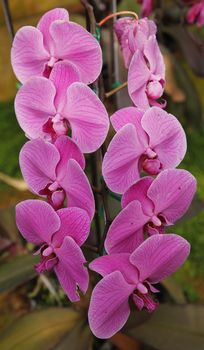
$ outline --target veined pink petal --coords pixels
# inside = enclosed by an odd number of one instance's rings
[[[48,121],[49,117],[56,115],[56,110],[54,104],[54,99],[56,91],[54,86],[51,81],[43,77],[36,77],[31,79],[21,87],[16,96],[15,103],[15,110],[18,122],[21,127],[29,138],[35,138],[42,137],[46,134],[43,131],[43,125]]]
[[[151,73],[152,73],[155,75],[159,75],[160,79],[165,79],[165,67],[164,60],[159,47],[157,40],[155,35],[151,35],[153,36],[150,36],[145,45],[144,50],[144,54],[147,59],[149,63]]]
[[[85,166],[85,159],[79,148],[71,138],[67,136],[63,135],[60,135],[56,140],[54,144],[59,152],[60,156],[60,160],[57,166],[57,174],[59,179],[63,179],[67,170],[67,165],[69,160],[72,159],[76,160],[83,170]]]
[[[176,271],[184,262],[188,256],[190,251],[190,246],[188,242],[183,238],[175,234],[167,234],[165,235],[156,235],[152,236],[146,240],[131,254],[130,259],[131,263],[137,267],[139,271],[139,279],[141,282],[147,280],[151,283],[157,283],[170,275]]]
[[[55,234],[53,237],[52,244],[56,247],[60,247],[63,241],[66,236],[72,237],[72,238],[77,244],[77,245],[81,246],[87,238],[90,230],[90,220],[86,212],[87,211],[85,211],[79,208],[74,207],[70,208],[66,208],[60,209],[57,211],[57,215],[59,216],[61,224],[59,229]]]
[[[148,197],[152,200],[155,206],[155,213],[156,215],[161,213],[169,223],[173,223],[181,217],[182,217],[189,207],[196,190],[196,180],[192,174],[185,170],[179,169],[171,169],[162,171],[153,182],[147,192]]]
[[[143,142],[146,146],[148,143],[148,138],[141,125],[141,120],[144,114],[144,111],[138,108],[134,107],[125,107],[115,112],[111,117],[111,123],[115,130],[115,131],[119,131],[122,127],[129,123],[134,125],[136,129],[137,135],[138,133],[138,138],[141,142],[143,145]]]
[[[75,82],[69,87],[67,91],[67,102],[63,112],[65,117],[67,118],[70,123],[72,131],[72,137],[79,147],[83,153],[87,153],[96,151],[100,147],[104,141],[107,135],[109,127],[109,121],[107,112],[103,104],[93,91],[83,83],[79,83]]]
[[[102,169],[103,176],[105,181],[107,185],[111,190],[115,192],[122,193],[126,191],[139,177],[139,164],[138,166],[139,159],[143,152],[144,148],[138,139],[136,129],[133,124],[127,124],[119,130],[110,143],[106,153],[103,160]]]
[[[70,300],[73,302],[80,300],[78,292],[78,288],[85,294],[88,287],[89,277],[88,273],[87,268],[84,267],[84,263],[86,262],[85,258],[80,248],[76,243],[71,237],[65,237],[65,238],[60,248],[56,249],[55,247],[55,252],[59,260],[57,265],[54,268],[55,272],[62,287]]]
[[[95,205],[93,193],[89,182],[87,177],[77,162],[72,158],[68,163],[66,174],[64,178],[61,183],[65,191],[67,196],[68,206],[73,206],[81,208],[85,210],[88,214],[91,221],[93,217],[95,210]]]
[[[129,257],[130,259],[130,254],[128,253],[118,253],[120,254],[115,254],[103,256],[97,258],[90,263],[89,266],[90,269],[98,273],[104,277],[115,271],[120,271],[127,283],[136,285],[138,282],[138,271],[130,262]]]
[[[152,215],[153,209],[154,209],[154,205],[152,201],[148,198],[147,193],[148,190],[153,181],[153,178],[147,176],[139,180],[133,185],[123,194],[121,202],[122,208],[126,207],[129,203],[135,200],[139,201],[141,204],[143,211],[147,216]]]
[[[38,193],[46,187],[50,183],[56,180],[56,167],[60,159],[60,155],[56,147],[50,143],[44,141],[40,139],[36,139],[28,142],[22,147],[20,154],[19,160],[22,173],[25,180],[28,184],[30,188],[33,192]]]
[[[55,45],[54,52],[55,57],[65,60],[75,65],[79,69],[82,80],[84,83],[89,84],[96,80],[99,75],[101,71],[102,65],[102,54],[100,46],[96,39],[86,30],[78,24],[71,22],[54,21],[50,27],[50,33]]]
[[[109,338],[123,327],[129,317],[130,311],[128,299],[134,289],[134,286],[127,283],[122,275],[119,271],[116,271],[106,276],[97,284],[92,293],[88,315],[90,327],[93,333],[96,337],[104,339]]]
[[[49,80],[52,81],[55,87],[56,91],[55,101],[54,102],[58,113],[62,112],[63,109],[66,102],[66,100],[67,88],[73,83],[77,81],[80,81],[80,75],[79,71],[76,67],[76,66],[72,64],[65,61],[60,61],[54,64],[54,66],[49,77]]]
[[[45,49],[43,43],[43,36],[41,32],[37,29],[31,26],[24,26],[18,30],[16,34],[12,45],[11,54],[11,61],[14,72],[20,82],[24,83],[30,78],[38,75],[42,75],[45,68],[46,64],[49,59],[49,53]]]
[[[181,125],[177,119],[173,115],[169,114],[160,108],[156,107],[152,107],[146,111],[142,118],[141,123],[143,128],[149,136],[149,147],[155,151],[161,164],[163,169],[168,168],[175,167],[180,164],[186,152],[187,146],[185,133]]]
[[[30,242],[38,245],[45,242],[50,243],[53,234],[59,229],[60,225],[60,220],[58,216],[52,207],[47,203],[43,201],[39,200],[26,200],[16,205],[16,220],[17,226],[23,237]]]
[[[130,97],[135,105],[136,106],[142,109],[146,110],[149,106],[149,102],[146,93],[146,85],[148,82],[150,78],[151,74],[148,68],[142,53],[138,49],[135,54],[133,56],[129,67],[128,76],[128,90]]]
[[[105,249],[109,254],[122,252],[125,253],[131,253],[143,242],[144,238],[143,228],[145,224],[149,221],[149,217],[144,214],[141,205],[139,201],[133,201],[127,205],[116,217],[109,228],[105,242]]]
[[[38,23],[37,28],[42,32],[43,36],[43,42],[46,49],[50,52],[54,51],[53,50],[53,44],[52,37],[51,39],[49,28],[50,30],[50,25],[56,20],[61,20],[68,21],[69,19],[69,15],[67,10],[63,8],[56,8],[49,11],[48,11],[43,15]]]

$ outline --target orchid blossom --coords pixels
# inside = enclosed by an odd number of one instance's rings
[[[166,169],[178,166],[182,160],[186,152],[186,138],[184,130],[178,120],[172,115],[157,107],[153,107],[144,112],[136,107],[126,107],[114,113],[111,118],[111,122],[114,128],[117,132],[110,143],[104,158],[102,170],[105,181],[108,187],[115,192],[122,193],[128,189],[133,183],[139,179],[142,170],[151,175],[155,175]]]
[[[145,18],[137,20],[129,17],[124,17],[117,20],[114,25],[114,30],[117,36],[123,55],[126,69],[127,67],[128,69],[132,58],[137,49],[143,52],[145,44],[151,35],[155,35],[157,30],[156,26],[154,22]]]
[[[46,202],[38,200],[26,200],[16,205],[16,221],[18,228],[22,235],[27,241],[41,247],[35,254],[41,254],[41,260],[35,267],[38,273],[54,270],[62,287],[70,300],[74,302],[79,300],[78,286],[83,293],[87,292],[89,278],[87,269],[84,267],[85,259],[80,247],[84,243],[88,236],[90,228],[90,220],[86,212],[79,208],[67,208],[56,211]]]
[[[193,5],[188,11],[187,16],[187,20],[190,24],[195,23],[196,23],[198,27],[202,27],[204,24],[204,0],[199,0],[201,1],[198,1],[194,4]]]
[[[102,338],[108,338],[112,336],[122,328],[128,319],[130,312],[130,307],[128,301],[130,297],[138,310],[145,308],[150,312],[154,311],[158,304],[152,297],[152,293],[156,293],[159,291],[153,286],[177,270],[184,262],[189,254],[190,248],[189,243],[183,238],[174,234],[168,235],[157,235],[149,238],[130,254],[123,253],[110,255],[97,258],[88,267],[102,275],[102,280],[97,284],[92,293],[88,315],[90,327],[95,336]]]
[[[68,136],[59,136],[54,144],[49,143],[39,139],[33,140],[26,143],[22,148],[20,154],[20,165],[23,176],[33,193],[43,196],[47,196],[49,203],[56,209],[60,208],[64,201],[65,197],[67,197],[67,207],[78,207],[87,211],[91,219],[93,218],[95,205],[92,190],[88,180],[83,170],[85,165],[84,157],[75,143]]]
[[[44,14],[38,23],[36,28],[32,26],[25,26],[19,29],[16,34],[13,43],[11,53],[11,60],[13,69],[20,82],[25,83],[30,78],[36,76],[43,76],[48,77],[56,62],[63,61],[70,63],[74,66],[77,71],[82,82],[89,84],[96,80],[101,71],[102,65],[102,54],[100,46],[96,39],[86,30],[78,24],[70,21],[68,11],[62,8],[56,8]]]
[[[133,56],[129,67],[128,74],[128,90],[130,97],[135,105],[136,106],[145,110],[152,106],[156,106],[165,107],[166,102],[160,103],[157,101],[163,94],[165,83],[165,67],[163,57],[159,48],[156,37],[156,36],[152,34],[145,44],[143,52],[138,49]]]
[[[138,0],[138,3],[142,4],[141,5],[141,16],[144,17],[148,17],[151,13],[153,9],[154,1],[155,0]]]
[[[107,135],[109,127],[109,119],[105,108],[101,101],[91,89],[81,82],[77,82],[78,78],[78,73],[72,65],[60,62],[55,64],[49,79],[42,77],[35,77],[30,79],[21,87],[16,96],[15,105],[16,116],[21,127],[25,132],[28,138],[32,139],[39,138],[43,138],[49,141],[54,141],[58,136],[67,134],[69,127],[71,130],[73,139],[84,153],[96,151],[104,141]]]
[[[173,169],[169,170],[165,170],[158,175],[156,179],[149,177],[145,177],[141,179],[128,189],[122,198],[122,211],[116,217],[109,228],[105,242],[105,249],[109,254],[121,252],[126,252],[130,253],[144,241],[144,234],[152,235],[165,233],[164,228],[173,224],[185,214],[190,205],[196,190],[196,180],[188,171],[179,169]]]

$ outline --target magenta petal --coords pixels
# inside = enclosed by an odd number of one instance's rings
[[[105,249],[109,254],[123,252],[132,253],[136,247],[137,247],[143,242],[144,238],[143,229],[144,225],[148,222],[149,218],[148,216],[144,215],[141,205],[138,201],[133,201],[124,208],[117,216],[112,223],[108,231],[107,236],[105,242]]]
[[[69,207],[75,206],[84,209],[88,214],[91,220],[93,218],[95,210],[95,205],[93,193],[90,184],[86,175],[81,168],[77,162],[72,158],[68,163],[66,174],[64,178],[61,183],[66,193]]]
[[[22,147],[19,160],[22,173],[25,180],[28,184],[30,188],[33,192],[38,193],[46,187],[50,183],[56,180],[56,167],[59,161],[60,157],[59,153],[55,146],[49,143],[39,139],[37,139],[28,142]]]
[[[54,104],[54,99],[56,91],[54,85],[47,79],[43,77],[36,77],[31,79],[21,87],[16,96],[15,103],[15,110],[17,119],[21,127],[29,138],[36,138],[44,136],[43,125],[48,121],[49,117],[56,115],[56,110]]]
[[[98,273],[104,277],[109,274],[115,271],[120,271],[125,279],[127,283],[134,284],[136,285],[138,282],[138,270],[131,264],[129,260],[130,254],[128,253],[118,253],[120,254],[116,254],[108,255],[97,258],[90,263],[89,266],[90,269]]]
[[[59,230],[57,231],[53,237],[53,244],[55,247],[59,247],[62,243],[64,237],[69,236],[77,243],[77,245],[81,246],[87,238],[90,230],[90,220],[86,212],[86,211],[83,210],[79,208],[71,207],[73,208],[68,208],[58,209],[57,213],[60,219],[61,223]]]
[[[186,138],[185,133],[181,125],[177,119],[173,115],[169,114],[160,108],[156,107],[152,107],[146,111],[141,121],[142,126],[143,128],[149,136],[149,145],[157,154],[158,158],[162,165],[163,169],[168,168],[175,167],[180,164],[181,160],[183,159],[187,149]]]
[[[88,315],[90,327],[93,333],[96,337],[104,339],[109,338],[112,336],[122,328],[126,322],[129,316],[130,312],[130,308],[128,303],[128,299],[134,289],[134,286],[128,284],[124,279],[122,275],[119,271],[116,271],[106,276],[97,284],[92,293]]]
[[[76,243],[71,237],[65,237],[65,238],[60,248],[55,248],[55,252],[59,260],[57,264],[54,269],[60,283],[65,292],[70,300],[73,302],[80,300],[78,292],[78,287],[84,295],[88,287],[89,277],[88,273],[87,268],[84,267],[84,263],[86,262],[85,258],[80,248]]]
[[[42,76],[46,64],[49,59],[49,54],[45,49],[43,43],[43,36],[41,32],[37,29],[31,26],[24,26],[18,30],[16,34],[12,45],[11,54],[11,61],[13,69],[16,75],[20,82],[24,83],[30,78],[34,76]]]
[[[122,193],[128,189],[139,177],[139,164],[138,166],[139,159],[143,152],[144,148],[138,139],[136,129],[132,124],[127,124],[119,130],[110,143],[107,152],[104,157],[102,167],[102,171],[104,179],[107,185],[111,190],[115,192]]]
[[[42,32],[43,36],[43,40],[45,48],[52,52],[53,48],[53,41],[50,35],[50,31],[49,31],[51,23],[55,21],[56,20],[61,20],[68,21],[69,19],[69,15],[66,9],[60,8],[56,8],[47,12],[43,15],[38,23],[37,28]]]
[[[190,246],[188,242],[183,238],[175,234],[167,234],[165,235],[154,235],[149,238],[144,242],[131,254],[130,259],[131,263],[137,267],[139,271],[139,278],[141,282],[147,280],[151,283],[157,283],[170,275],[176,271],[184,262],[188,256],[190,251]]]
[[[141,204],[144,213],[151,216],[154,208],[154,205],[152,201],[148,198],[147,193],[148,190],[153,181],[153,178],[147,176],[143,178],[139,180],[133,185],[123,194],[121,202],[122,208],[126,207],[129,203],[135,200],[139,201]]]
[[[60,162],[58,163],[57,170],[57,174],[59,179],[64,177],[67,170],[67,165],[69,160],[72,159],[76,160],[79,165],[80,165],[83,170],[85,166],[85,159],[79,148],[71,138],[64,135],[60,136],[59,136],[55,142],[55,145],[59,152],[60,156]]]
[[[189,207],[196,190],[196,180],[192,174],[185,170],[177,169],[173,169],[169,170],[166,170],[160,173],[154,181],[150,187],[147,193],[148,197],[152,200],[155,206],[155,213],[156,215],[161,213],[169,223],[173,223],[177,220],[182,217]]]
[[[80,148],[83,153],[87,153],[96,151],[100,147],[104,141],[107,135],[109,127],[109,120],[107,112],[103,104],[93,91],[83,83],[74,83],[67,89],[67,102],[63,112],[65,117],[67,118],[70,123],[72,131],[72,137],[77,144]]]
[[[60,225],[60,220],[58,216],[52,207],[47,203],[43,201],[39,200],[26,200],[16,205],[16,220],[17,226],[23,237],[30,242],[38,245],[45,242],[50,243],[53,234],[59,229]]]
[[[136,130],[138,140],[140,141],[141,145],[144,145],[145,149],[148,145],[148,137],[141,125],[141,120],[144,114],[144,111],[143,111],[138,108],[134,107],[127,107],[119,110],[114,113],[111,117],[111,122],[113,126],[116,131],[120,130],[123,126],[129,123],[134,125]]]
[[[131,98],[134,104],[138,107],[145,110],[149,107],[149,102],[146,93],[146,84],[148,83],[151,74],[148,68],[144,58],[142,54],[139,50],[137,50],[132,59],[130,65],[128,73],[128,91]]]
[[[89,84],[96,80],[99,75],[101,71],[102,65],[102,54],[100,46],[96,39],[86,30],[77,23],[69,22],[56,21],[51,24],[50,29],[50,33],[53,39],[55,45],[54,52],[54,56],[67,61],[75,65],[78,69],[83,82]]]
[[[49,80],[52,81],[55,87],[56,91],[55,101],[55,105],[57,109],[57,112],[61,112],[63,109],[66,102],[66,100],[67,88],[73,83],[77,81],[80,81],[80,75],[78,69],[74,65],[69,63],[65,61],[59,61],[59,62],[55,64],[53,68],[49,77]]]
[[[151,73],[160,77],[160,79],[165,79],[165,67],[164,60],[159,47],[157,40],[155,35],[151,35],[153,36],[150,36],[144,48],[144,54],[146,57],[148,61],[150,68]]]

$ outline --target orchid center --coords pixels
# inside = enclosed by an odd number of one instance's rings
[[[37,254],[41,253],[41,261],[35,265],[35,268],[38,273],[43,273],[43,272],[52,270],[57,263],[58,261],[58,259],[55,254],[54,249],[51,245],[43,244],[41,247],[37,253]]]
[[[51,56],[50,59],[47,64],[48,66],[48,67],[52,68],[54,65],[58,60],[58,59],[53,56]]]
[[[67,133],[68,128],[67,121],[58,113],[53,117],[52,118],[52,126],[57,136],[64,135]]]

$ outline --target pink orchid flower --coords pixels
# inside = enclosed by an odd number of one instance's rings
[[[125,67],[128,68],[130,64],[132,58],[137,49],[143,51],[146,42],[150,36],[156,34],[157,28],[154,22],[145,18],[138,20],[128,17],[124,17],[117,20],[114,25],[114,29],[121,47],[125,63]]]
[[[28,138],[32,139],[39,138],[43,138],[49,141],[54,140],[59,136],[67,133],[69,127],[72,132],[72,137],[83,153],[96,151],[104,141],[107,135],[109,127],[109,121],[106,109],[100,100],[91,89],[81,82],[77,82],[78,78],[78,74],[72,65],[60,62],[55,64],[49,79],[42,77],[35,77],[30,79],[21,87],[16,96],[15,105],[16,116],[21,127],[25,132]]]
[[[141,5],[141,16],[144,17],[148,17],[151,13],[153,9],[154,1],[155,0],[138,0],[138,3],[142,4]]]
[[[36,254],[41,254],[41,260],[35,267],[38,273],[54,270],[62,287],[70,300],[73,302],[79,300],[78,287],[85,294],[88,287],[88,272],[84,265],[86,261],[80,247],[84,243],[88,236],[90,227],[90,220],[86,212],[79,208],[71,208],[61,209],[56,212],[48,203],[38,200],[27,200],[20,203],[16,206],[16,222],[19,230],[24,238],[28,241],[41,247]]]
[[[14,72],[19,80],[24,84],[30,77],[37,76],[49,76],[51,70],[57,61],[65,61],[74,65],[80,76],[80,80],[87,84],[91,83],[97,79],[101,71],[102,65],[102,54],[100,46],[96,39],[86,30],[78,24],[69,21],[69,15],[66,9],[61,8],[57,8],[45,13],[38,23],[37,28],[30,26],[25,26],[19,29],[15,36],[11,52],[11,60]]]
[[[100,257],[94,260],[89,267],[103,276],[102,280],[97,284],[92,293],[88,315],[90,327],[95,336],[99,338],[108,338],[112,336],[122,328],[128,319],[130,312],[130,307],[128,301],[130,296],[138,310],[145,308],[150,312],[154,311],[158,304],[152,297],[151,294],[159,291],[153,286],[176,271],[184,262],[189,254],[190,249],[190,245],[185,239],[174,234],[160,235],[150,237],[137,248],[131,255],[124,253]]]
[[[165,233],[164,228],[173,224],[184,215],[190,205],[196,190],[196,181],[193,175],[185,170],[175,169],[165,170],[158,175],[156,179],[149,177],[144,177],[137,182],[123,195],[121,204],[123,209],[114,220],[109,228],[105,242],[105,249],[109,254],[123,252],[131,253],[136,248],[143,242],[145,233],[152,235]]]
[[[55,209],[59,209],[63,204],[65,197],[67,198],[67,205],[70,207],[78,207],[86,210],[91,220],[93,217],[95,208],[94,199],[91,187],[87,178],[83,170],[85,166],[85,159],[78,147],[68,136],[61,136],[52,144],[40,139],[33,140],[26,143],[22,148],[20,154],[20,165],[23,176],[25,180],[28,184],[32,192],[42,196],[47,196],[49,202]]]
[[[187,14],[187,20],[190,24],[195,23],[199,26],[197,27],[202,27],[204,24],[204,0],[200,0],[202,1],[197,1],[189,10]]]
[[[155,175],[168,168],[175,168],[182,160],[186,152],[186,138],[185,133],[180,123],[173,115],[169,114],[160,108],[156,107],[149,108],[145,113],[134,107],[128,107],[120,110],[113,114],[111,118],[112,125],[117,132],[110,143],[107,152],[104,157],[102,169],[104,179],[107,185],[113,192],[124,193],[133,183],[139,179],[142,170],[151,175]]]
[[[155,35],[151,35],[145,44],[143,52],[138,49],[133,56],[129,67],[128,76],[128,90],[130,97],[135,105],[136,106],[145,110],[152,106],[156,106],[165,107],[166,102],[160,103],[156,101],[163,95],[165,83],[165,67],[164,60],[158,45],[157,40]]]

